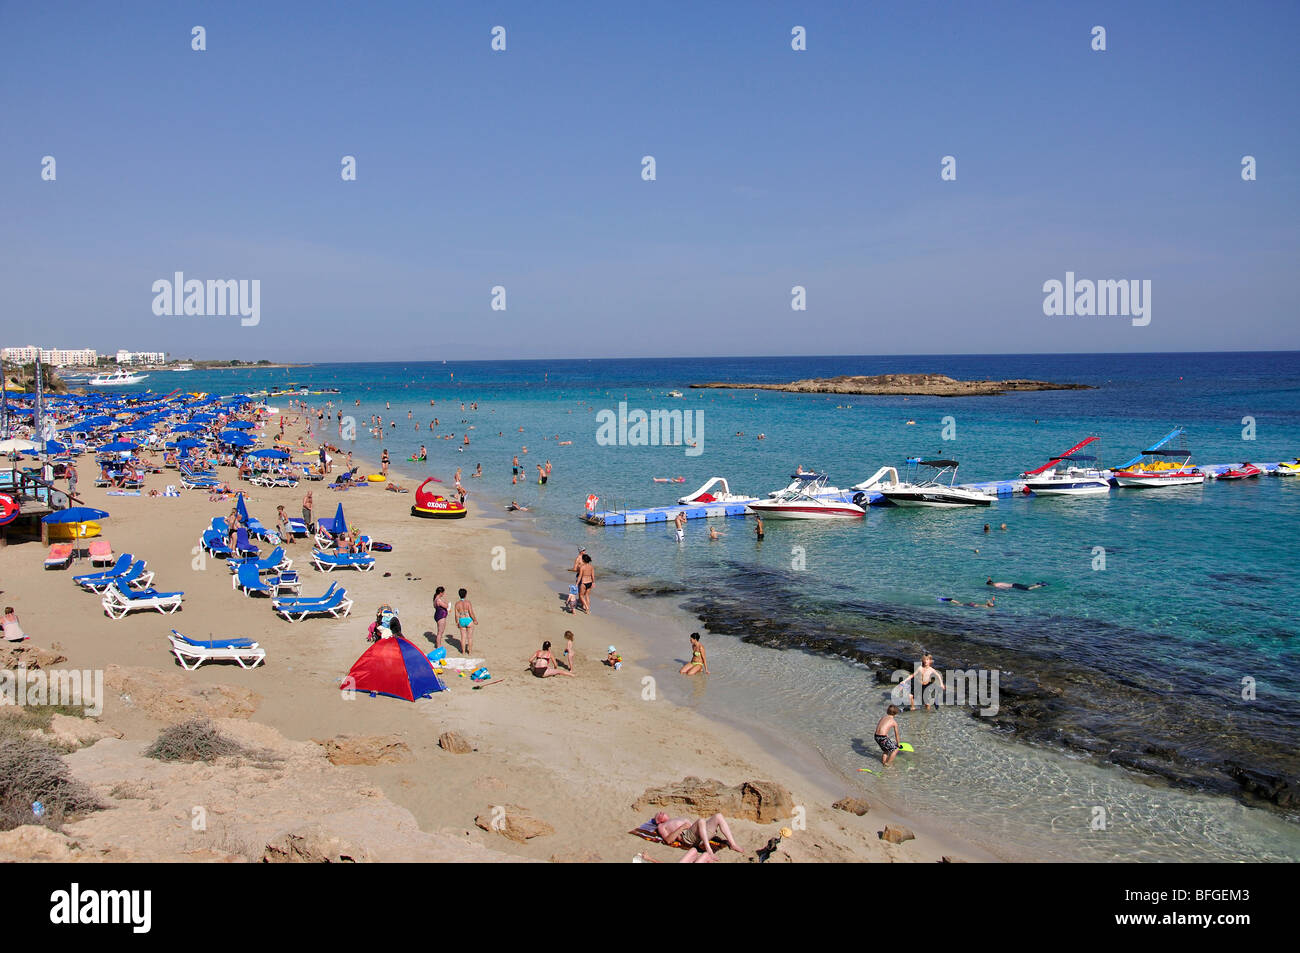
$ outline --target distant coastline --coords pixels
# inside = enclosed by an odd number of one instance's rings
[[[870,376],[841,375],[834,377],[799,380],[788,384],[710,382],[690,384],[691,388],[741,389],[750,390],[759,389],[798,393],[816,393],[862,395],[916,395],[950,397],[999,395],[1014,391],[1034,391],[1095,389],[1090,385],[1021,379],[962,381],[940,374],[886,374]]]

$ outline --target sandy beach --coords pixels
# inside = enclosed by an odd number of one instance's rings
[[[116,622],[104,616],[99,597],[76,589],[70,576],[89,567],[47,573],[38,541],[0,547],[3,601],[18,609],[32,646],[67,657],[58,667],[106,670],[105,711],[67,761],[108,805],[32,842],[0,834],[0,856],[61,859],[256,860],[302,839],[373,859],[595,861],[678,861],[682,852],[627,833],[655,813],[643,796],[692,777],[732,786],[763,781],[757,819],[731,819],[742,853],[722,849],[722,862],[746,862],[785,826],[792,830],[771,855],[772,861],[994,861],[934,818],[908,817],[871,801],[870,793],[837,786],[774,746],[666,701],[644,666],[652,646],[665,644],[655,620],[606,610],[598,577],[591,616],[561,610],[569,566],[522,542],[499,512],[476,505],[475,480],[467,479],[470,513],[463,521],[425,521],[408,515],[412,497],[376,485],[337,493],[318,483],[278,489],[244,488],[250,512],[270,526],[279,503],[296,516],[309,485],[315,494],[315,516],[328,516],[342,500],[351,526],[393,547],[370,573],[315,571],[304,539],[287,548],[310,596],[337,580],[356,603],[350,618],[285,623],[264,600],[233,591],[225,563],[196,551],[200,531],[233,505],[190,490],[178,497],[113,497],[82,482],[85,503],[111,511],[103,532],[115,550],[147,558],[160,590],[184,589],[184,609],[173,616],[141,611]],[[433,590],[466,588],[481,621],[473,647],[495,677],[476,691],[467,678],[447,677],[450,691],[413,703],[382,697],[345,698],[338,683],[366,646],[365,629],[382,602],[398,608],[406,636],[426,652],[433,648]],[[197,714],[212,716],[222,730],[279,755],[272,767],[234,758],[198,766],[165,764],[140,756],[164,726]],[[219,663],[183,673],[167,649],[171,628],[195,638],[243,636],[257,640],[267,651],[266,664],[250,671]],[[566,628],[575,632],[577,678],[534,678],[525,662],[546,638],[560,657]],[[727,647],[711,645],[711,678],[727,678]],[[462,736],[474,750],[456,755],[438,746],[448,730]],[[221,823],[194,830],[194,808],[211,804]],[[831,806],[846,795],[872,802],[863,816]],[[619,672],[600,663],[609,644],[617,645],[626,662]],[[888,826],[909,828],[916,836],[894,845],[879,836]],[[664,805],[672,816],[692,816],[689,793]],[[171,471],[150,477],[149,488],[177,482]],[[392,480],[412,489],[418,482],[393,470]]]

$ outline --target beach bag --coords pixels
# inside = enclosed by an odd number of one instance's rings
[[[485,667],[481,667],[470,674],[470,679],[477,681],[483,681],[491,678],[489,670]]]
[[[439,647],[427,653],[427,656],[431,662],[438,662],[446,658],[447,652],[445,647]]]

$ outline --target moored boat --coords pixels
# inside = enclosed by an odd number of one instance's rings
[[[798,472],[792,475],[792,483],[783,489],[771,493],[767,499],[757,500],[748,504],[749,509],[756,514],[769,518],[796,519],[860,518],[865,515],[865,509],[848,498],[848,493],[827,485],[829,477],[824,474]]]
[[[905,507],[927,507],[934,508],[972,506],[990,506],[997,498],[981,490],[954,484],[959,463],[949,459],[924,460],[912,457],[906,461],[909,479],[891,483],[881,483],[873,487],[890,505]],[[931,475],[925,478],[918,476],[922,467],[932,471]]]
[[[1129,488],[1160,488],[1203,484],[1206,476],[1199,468],[1189,464],[1192,454],[1181,441],[1185,434],[1182,428],[1177,428],[1153,446],[1142,451],[1138,456],[1112,473],[1117,486]],[[1164,449],[1174,438],[1181,438],[1178,449]]]

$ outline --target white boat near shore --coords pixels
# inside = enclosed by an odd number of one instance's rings
[[[120,368],[109,374],[100,374],[90,379],[87,384],[94,387],[121,386],[139,383],[146,379],[149,375],[145,374],[131,373]]]

